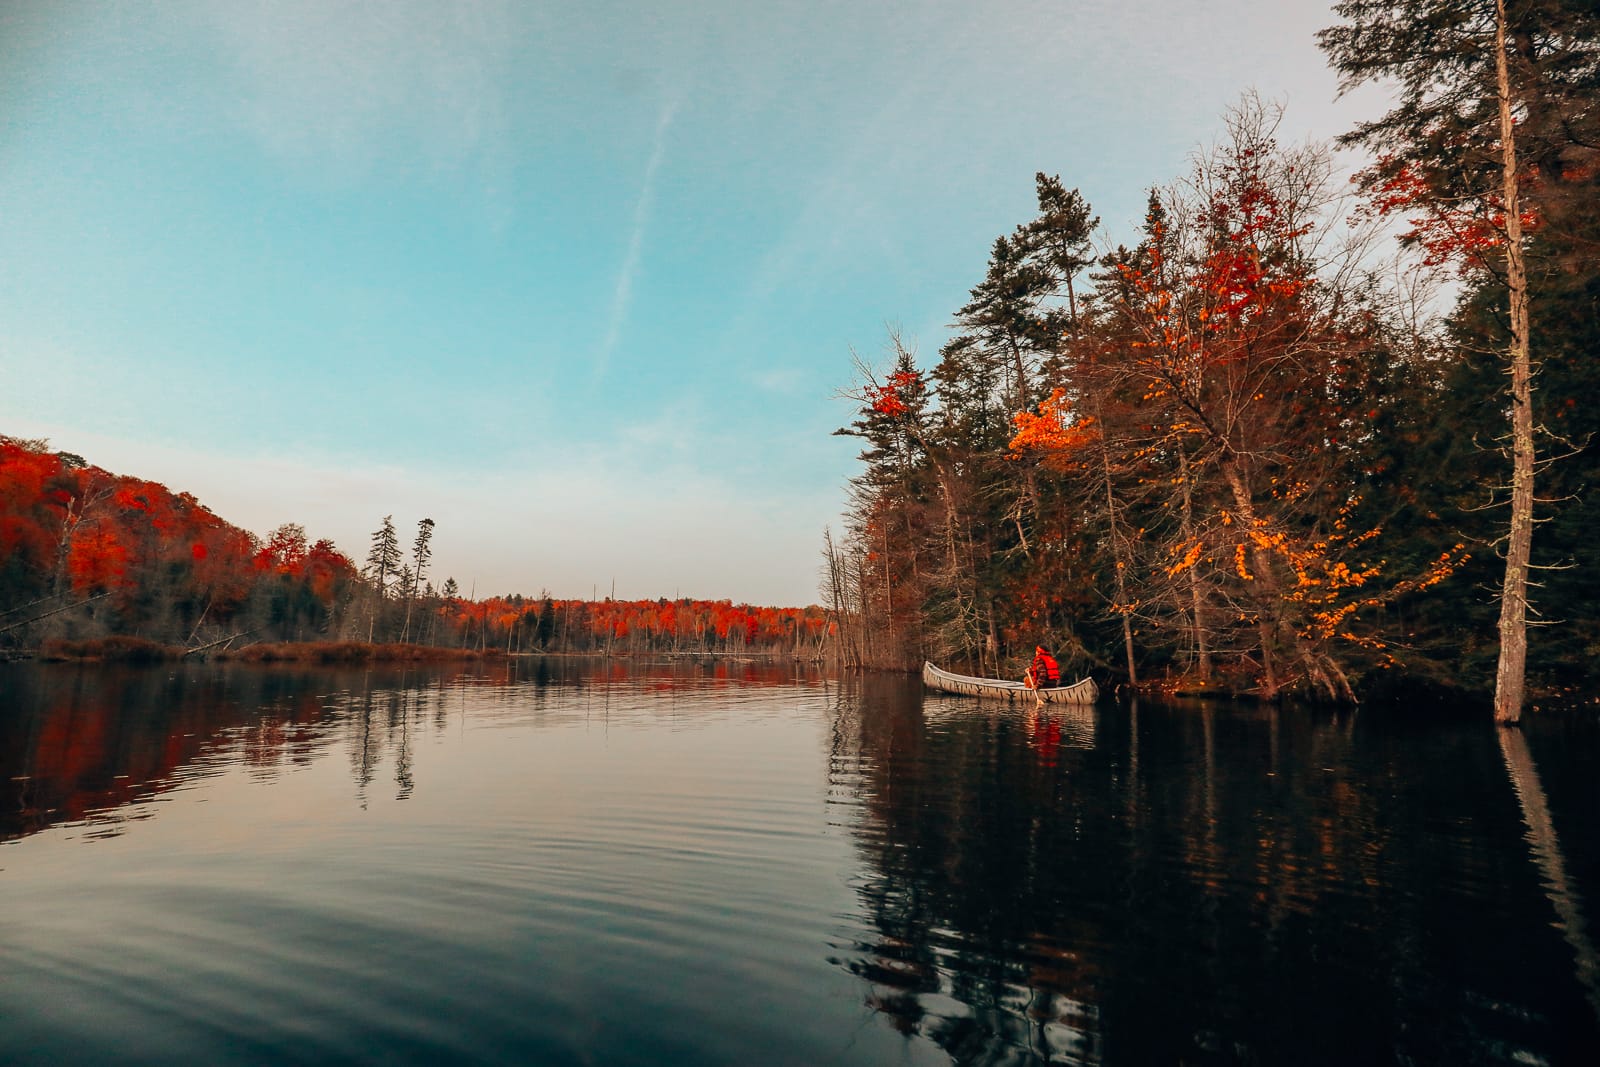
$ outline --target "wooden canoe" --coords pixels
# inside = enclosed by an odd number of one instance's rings
[[[1098,698],[1098,689],[1092,678],[1086,677],[1070,685],[1038,690],[1028,688],[1021,682],[959,675],[942,670],[929,662],[925,662],[922,675],[924,684],[929,689],[969,696],[1031,702],[1085,704],[1091,704]]]

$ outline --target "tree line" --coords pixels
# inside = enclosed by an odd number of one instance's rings
[[[1348,86],[1373,78],[1399,83],[1394,110],[1343,138],[1376,154],[1352,184],[1336,174],[1331,146],[1279,142],[1280,109],[1249,94],[1228,114],[1223,132],[1180,179],[1150,190],[1140,231],[1112,245],[1082,194],[1051,174],[1036,175],[1038,214],[994,241],[986,269],[930,366],[897,335],[882,366],[857,360],[854,421],[841,432],[864,442],[842,536],[825,541],[824,595],[841,625],[843,654],[855,664],[910,667],[927,657],[985,674],[1017,677],[1037,643],[1052,647],[1069,667],[1135,685],[1348,699],[1400,677],[1496,695],[1497,718],[1513,722],[1526,702],[1525,675],[1541,699],[1593,686],[1589,663],[1600,644],[1599,551],[1587,489],[1600,464],[1596,448],[1600,206],[1600,14],[1574,1],[1348,0],[1319,41]]]
[[[51,640],[86,641],[121,635],[194,650],[274,642],[338,642],[395,643],[508,652],[752,652],[817,657],[829,638],[829,625],[821,608],[780,608],[691,599],[592,602],[541,595],[465,596],[452,576],[436,587],[431,572],[435,520],[423,517],[407,543],[389,515],[373,533],[361,567],[326,538],[312,541],[301,524],[285,523],[263,539],[224,521],[188,493],[175,493],[159,483],[109,472],[71,453],[52,450],[47,442],[0,436],[0,648],[29,649]]]

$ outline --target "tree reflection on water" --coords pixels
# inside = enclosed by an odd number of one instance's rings
[[[402,824],[422,800],[425,746],[474,717],[487,726],[609,728],[632,719],[667,731],[725,720],[741,730],[740,758],[763,765],[744,714],[784,714],[786,728],[825,729],[827,821],[810,845],[840,827],[849,845],[827,844],[855,905],[816,917],[816,943],[874,1014],[925,1055],[941,1050],[957,1063],[1584,1063],[1600,1048],[1592,932],[1600,874],[1600,838],[1587,827],[1600,802],[1595,733],[1531,724],[1526,734],[1498,734],[1488,723],[1417,723],[1400,716],[1206,705],[1020,709],[924,696],[914,679],[855,677],[821,695],[820,678],[792,664],[552,660],[362,669],[183,665],[142,668],[10,665],[0,675],[0,841],[75,822],[84,836],[113,835],[157,809],[144,800],[230,770],[268,781],[315,763],[334,771],[320,782],[335,805],[420,798],[389,814]],[[717,811],[712,824],[772,845],[770,825]],[[749,701],[743,689],[788,685],[777,700]],[[715,807],[717,782],[685,785]],[[784,804],[804,836],[804,799]],[[794,778],[808,799],[819,767]],[[666,812],[639,831],[656,835],[672,821]],[[581,823],[573,847],[590,846]]]
[[[830,788],[862,862],[855,888],[868,935],[844,938],[832,958],[866,983],[865,1002],[898,1031],[934,1042],[959,1063],[1586,1063],[1600,1045],[1600,1027],[1586,1000],[1585,962],[1551,922],[1550,900],[1523,837],[1522,815],[1489,724],[1425,726],[1323,711],[1166,706],[1018,709],[922,695],[917,686],[870,678],[841,690],[832,722]]]
[[[904,1034],[925,1036],[963,1063],[1008,1062],[1020,1054],[1041,1060],[1100,1061],[1100,962],[1089,940],[1072,936],[1080,921],[1062,907],[1063,884],[1051,855],[1059,835],[1084,829],[1058,823],[1053,814],[1070,808],[1078,757],[1094,742],[1092,709],[1001,709],[953,700],[942,708],[931,701],[926,718],[916,689],[870,678],[840,699],[833,732],[832,777],[835,794],[860,796],[861,810],[855,834],[865,862],[857,889],[877,939],[838,961],[870,984],[866,1002]]]
[[[757,687],[793,684],[798,668],[791,664],[695,657],[636,660],[571,657],[514,657],[476,662],[360,668],[238,664],[139,667],[66,664],[0,666],[0,842],[22,837],[61,823],[89,822],[95,835],[114,836],[128,820],[149,815],[137,802],[240,763],[263,781],[291,768],[309,766],[324,749],[342,744],[347,751],[357,799],[364,807],[381,771],[392,770],[394,797],[404,799],[415,791],[414,748],[425,731],[444,732],[466,689],[476,690],[475,707],[498,706],[508,713],[540,708],[546,686],[589,692],[589,702],[603,710],[613,696],[646,700],[713,687]]]

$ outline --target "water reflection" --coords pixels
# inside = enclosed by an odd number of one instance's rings
[[[0,665],[0,841],[23,837],[59,823],[91,822],[93,835],[116,836],[128,821],[152,814],[133,805],[241,762],[261,781],[271,781],[287,769],[309,766],[326,747],[341,744],[348,753],[356,799],[364,808],[374,788],[404,800],[415,792],[414,747],[426,733],[443,733],[471,690],[475,707],[500,705],[510,716],[544,707],[538,694],[548,686],[585,693],[584,712],[635,711],[644,703],[708,690],[763,689],[816,678],[816,671],[793,664],[692,657],[648,661],[520,657],[476,663],[362,668],[179,665],[150,668],[89,665]],[[377,782],[382,767],[393,781]],[[562,714],[572,714],[570,702],[562,701]]]
[[[1534,723],[1525,734],[1392,718],[1206,705],[1012,709],[922,695],[916,680],[868,677],[836,683],[790,664],[557,659],[402,669],[9,667],[0,678],[0,913],[15,1007],[0,1020],[0,1061],[87,1062],[135,1029],[148,1062],[341,1060],[659,1063],[1584,1063],[1600,1048],[1591,932],[1600,872],[1595,732]]]
[[[1581,936],[1580,882],[1541,857],[1535,828],[1535,864],[1521,845],[1520,810],[1489,726],[1412,726],[1339,714],[1204,706],[1100,706],[1090,725],[976,704],[922,703],[915,687],[871,681],[840,694],[829,775],[834,795],[860,798],[847,819],[863,868],[855,885],[869,935],[840,943],[833,961],[866,982],[865,1002],[902,1035],[935,1043],[956,1063],[1590,1063],[1600,1047],[1600,1025],[1585,1000],[1594,956]],[[1546,894],[1570,901],[1553,928]]]
[[[1600,960],[1590,939],[1577,889],[1567,870],[1567,865],[1542,784],[1525,736],[1517,729],[1498,730],[1500,744],[1528,832],[1527,837],[1535,861],[1542,876],[1546,893],[1559,918],[1558,927],[1575,954],[1577,975],[1596,1014],[1600,1019]]]
[[[862,1030],[853,977],[830,966],[821,953],[831,918],[848,908],[849,843],[824,828],[818,748],[826,695],[812,674],[784,666],[676,661],[645,664],[516,663],[479,670],[303,673],[277,667],[112,672],[33,668],[0,676],[7,768],[36,783],[29,830],[83,812],[86,818],[0,847],[0,944],[6,945],[6,1008],[0,1012],[0,1063],[311,1063],[881,1064],[893,1033]],[[131,770],[130,803],[114,809],[99,785]],[[86,839],[126,826],[114,841]]]

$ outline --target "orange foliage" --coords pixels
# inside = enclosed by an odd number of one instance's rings
[[[1073,469],[1083,448],[1098,438],[1091,417],[1074,418],[1063,389],[1057,388],[1039,406],[1039,413],[1019,412],[1012,417],[1018,431],[1008,445],[1014,454],[1035,453],[1041,455],[1041,463],[1048,468],[1063,472]]]

